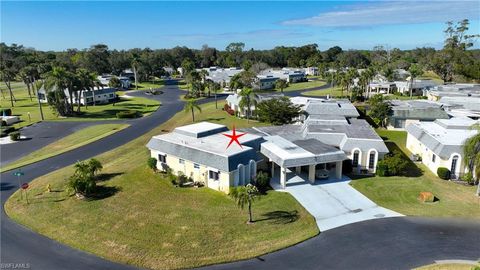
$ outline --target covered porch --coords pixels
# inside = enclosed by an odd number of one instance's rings
[[[315,139],[298,140],[292,142],[280,136],[270,136],[265,138],[267,142],[263,143],[261,147],[261,153],[267,157],[270,163],[272,182],[275,186],[276,179],[278,179],[278,184],[281,188],[285,189],[287,185],[287,181],[298,175],[302,179],[306,179],[313,185],[316,179],[342,179],[342,168],[343,160],[347,159],[345,153],[341,150],[335,147],[323,143]]]

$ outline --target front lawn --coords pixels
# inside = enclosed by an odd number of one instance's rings
[[[294,83],[289,83],[289,86],[282,91],[288,92],[289,91],[306,90],[318,87],[323,86],[327,83],[325,81],[321,80],[309,80],[311,81]],[[277,89],[277,91],[281,91],[279,90]]]
[[[342,92],[340,87],[329,87],[329,88],[318,90],[308,91],[300,93],[303,95],[310,96],[325,96],[329,95],[331,97],[342,97]],[[345,92],[344,90],[343,95],[346,95],[346,91]]]
[[[129,126],[128,124],[100,124],[84,128],[59,140],[52,143],[21,158],[5,166],[2,166],[1,171],[7,171],[33,163],[77,148],[95,141],[108,136]]]
[[[288,193],[270,191],[253,205],[255,224],[246,225],[247,211],[238,209],[233,200],[224,194],[207,188],[176,188],[161,174],[155,174],[146,167],[146,160],[149,154],[145,145],[152,136],[171,130],[177,126],[191,123],[191,117],[189,113],[180,112],[167,122],[135,140],[123,146],[98,156],[104,167],[101,185],[101,197],[94,200],[84,201],[68,196],[65,190],[66,178],[73,172],[72,165],[32,181],[29,192],[30,204],[25,204],[18,191],[6,202],[5,209],[8,215],[16,221],[50,238],[108,259],[147,268],[158,269],[187,268],[254,257],[292,245],[314,236],[318,231],[314,218]],[[230,126],[234,124],[239,128],[260,125],[256,122],[235,118],[220,109],[215,109],[214,103],[201,105],[203,113],[195,115],[199,122],[205,120]],[[45,192],[47,184],[50,184],[54,192]]]
[[[153,81],[148,81],[139,83],[139,85],[138,89],[141,90],[158,89],[163,88],[164,84],[165,86],[165,81],[163,80],[157,80]],[[130,88],[135,89],[135,87],[134,85]]]
[[[476,187],[458,184],[440,179],[422,164],[412,162],[408,174],[411,176],[371,177],[363,178],[352,181],[351,185],[375,202],[380,205],[406,215],[418,216],[451,217],[480,218],[480,198],[475,195]],[[405,147],[406,137],[406,132],[400,131],[377,130],[378,133],[385,141],[390,150],[399,149],[403,151],[407,157],[411,155]],[[421,191],[428,191],[433,193],[439,200],[433,203],[425,203],[421,202],[417,199]]]
[[[116,113],[121,111],[132,110],[136,110],[145,115],[155,112],[160,104],[158,101],[140,97],[134,97],[132,98],[120,98],[120,100],[114,104],[98,104],[94,106],[88,106],[88,108],[81,106],[81,115],[66,118],[57,116],[49,105],[42,102],[42,107],[45,120],[78,120],[82,121],[95,120],[116,119]],[[38,103],[34,96],[31,101],[25,87],[20,86],[20,87],[14,89],[14,94],[17,100],[14,104],[13,108],[11,107],[8,92],[5,92],[6,96],[0,100],[0,107],[3,108],[12,108],[12,112],[13,115],[19,115],[22,121],[13,125],[18,128],[41,121],[41,118]],[[27,116],[30,112],[30,118]]]

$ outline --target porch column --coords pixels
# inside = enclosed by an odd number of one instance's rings
[[[297,166],[296,169],[296,173],[298,176],[301,172],[301,166]]]
[[[274,178],[275,168],[275,164],[272,160],[271,163],[271,178],[273,179]]]
[[[336,170],[335,175],[337,179],[341,179],[342,177],[342,170],[343,162],[341,161],[337,161],[336,164]]]
[[[308,179],[311,184],[314,184],[315,182],[315,176],[316,164],[312,164],[310,165],[309,166],[309,174]]]
[[[286,187],[286,168],[282,167],[280,167],[280,183],[283,189],[287,188]]]

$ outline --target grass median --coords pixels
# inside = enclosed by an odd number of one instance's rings
[[[129,126],[128,124],[100,124],[84,128],[76,132],[58,140],[19,159],[5,166],[2,166],[1,171],[2,172],[14,169],[49,158],[77,148],[108,136],[117,132]]]

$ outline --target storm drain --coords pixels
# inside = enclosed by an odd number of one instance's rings
[[[374,217],[380,218],[385,217],[385,214],[378,214],[374,215]]]
[[[352,213],[358,213],[364,210],[360,209],[355,209],[350,211]]]

